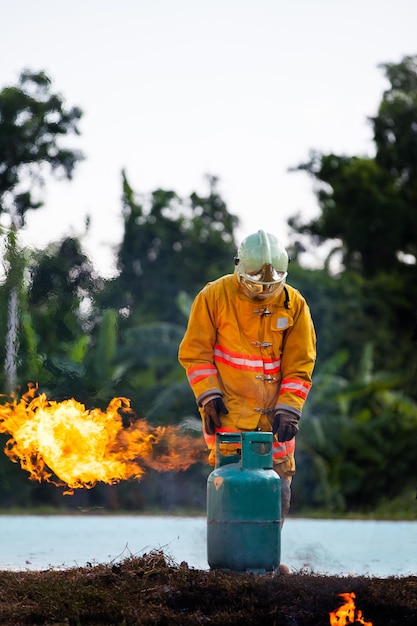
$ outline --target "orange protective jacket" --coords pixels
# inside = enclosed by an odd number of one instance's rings
[[[194,300],[187,329],[179,348],[179,360],[184,368],[202,415],[202,403],[206,397],[221,395],[229,413],[221,416],[223,431],[257,430],[260,422],[272,424],[276,409],[283,408],[300,415],[312,383],[312,375],[316,354],[316,337],[308,305],[302,295],[288,284],[280,294],[261,301],[255,301],[244,293],[235,274],[229,274],[206,285]],[[294,452],[295,440],[283,443],[275,442],[273,452],[274,462]],[[208,448],[214,449],[215,437],[204,433]]]

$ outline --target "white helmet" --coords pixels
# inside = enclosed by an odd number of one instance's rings
[[[284,288],[289,261],[287,252],[281,243],[275,236],[261,230],[245,238],[239,247],[235,259],[236,273],[244,291],[252,298],[258,300],[264,299],[270,296],[279,294]]]

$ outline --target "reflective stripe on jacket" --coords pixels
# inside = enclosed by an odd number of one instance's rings
[[[316,354],[314,329],[308,305],[300,293],[289,285],[285,286],[289,298],[288,309],[285,305],[286,295],[284,291],[266,300],[257,302],[248,297],[241,289],[235,274],[230,274],[206,285],[194,300],[187,328],[179,349],[179,360],[185,369],[199,408],[206,397],[221,394],[229,413],[221,416],[222,427],[239,430],[256,430],[261,415],[268,415],[271,425],[276,409],[286,408],[300,415],[312,383],[311,379]]]

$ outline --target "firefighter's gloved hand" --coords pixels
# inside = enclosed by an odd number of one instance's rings
[[[203,406],[204,420],[204,424],[207,434],[212,435],[216,433],[216,428],[220,428],[221,424],[220,413],[227,414],[229,413],[221,397],[216,397],[209,401]]]
[[[297,435],[299,428],[298,423],[300,418],[296,414],[286,410],[280,409],[275,414],[273,424],[273,435],[277,434],[279,442],[284,442],[288,441]]]

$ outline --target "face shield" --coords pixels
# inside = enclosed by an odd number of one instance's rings
[[[287,273],[286,271],[276,270],[270,265],[264,265],[260,270],[240,275],[240,282],[247,294],[256,299],[261,299],[266,298],[272,295],[276,295],[281,292],[284,286]]]
[[[255,300],[261,300],[280,293],[284,287],[287,275],[288,257],[287,253],[280,242],[274,236],[261,231],[246,238],[242,243],[235,259],[236,271],[239,281],[245,293]]]

